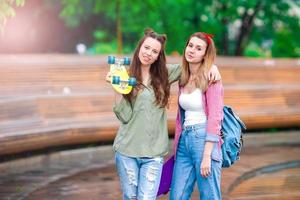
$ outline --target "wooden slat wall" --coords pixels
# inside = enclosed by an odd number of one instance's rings
[[[8,56],[0,55],[0,155],[16,153],[61,145],[87,143],[85,142],[111,141],[114,137],[119,124],[112,111],[114,97],[111,86],[104,81],[108,66],[106,62],[106,56],[43,55],[32,55]],[[300,127],[300,71],[299,60],[291,59],[268,60],[260,59],[230,58],[219,57],[216,62],[220,69],[225,90],[225,104],[232,106],[244,121],[249,129],[257,128],[292,127]],[[172,95],[168,112],[170,133],[173,134],[177,100],[177,84],[172,85]],[[177,63],[182,59],[178,57],[168,57],[169,63]]]

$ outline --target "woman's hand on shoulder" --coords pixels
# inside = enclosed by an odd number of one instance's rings
[[[221,75],[219,71],[217,66],[216,65],[212,65],[212,66],[208,73],[208,78],[207,76],[209,83],[210,84],[211,84],[221,80]]]

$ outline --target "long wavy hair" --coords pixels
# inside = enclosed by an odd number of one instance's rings
[[[129,75],[135,77],[137,81],[136,87],[127,95],[123,95],[125,99],[131,102],[136,96],[140,90],[144,87],[142,83],[143,82],[142,77],[142,71],[141,66],[142,64],[139,58],[139,52],[142,45],[145,40],[150,37],[158,41],[161,45],[161,49],[158,56],[157,60],[150,66],[150,75],[151,81],[150,83],[154,91],[155,96],[156,100],[155,102],[157,106],[163,107],[167,106],[170,94],[170,85],[168,79],[168,71],[166,65],[165,47],[166,39],[166,35],[162,35],[158,34],[151,29],[147,28],[144,32],[144,36],[140,40],[134,52],[133,58],[130,67],[129,71]]]
[[[214,62],[214,60],[216,56],[216,48],[213,40],[210,36],[209,38],[206,33],[199,32],[195,32],[197,33],[192,34],[187,41],[183,52],[182,67],[182,74],[179,82],[180,86],[184,87],[187,84],[189,80],[190,75],[189,64],[187,60],[186,61],[185,52],[187,47],[192,37],[196,37],[202,40],[207,44],[206,51],[203,58],[202,62],[201,62],[196,75],[195,82],[196,87],[201,89],[202,91],[206,91],[206,90],[208,86],[208,79],[207,75]]]

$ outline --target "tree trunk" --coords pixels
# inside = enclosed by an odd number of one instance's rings
[[[223,48],[222,53],[224,55],[228,55],[229,52],[228,51],[229,46],[228,48],[229,41],[228,36],[228,17],[223,17],[221,21],[223,26],[222,43]],[[223,4],[222,5],[221,10],[225,12],[227,9],[227,7],[225,3]]]
[[[238,56],[242,56],[244,52],[246,46],[248,42],[249,37],[252,30],[255,17],[258,12],[262,7],[262,1],[259,1],[256,5],[254,9],[254,12],[251,14],[248,13],[248,10],[245,10],[245,12],[242,18],[242,24],[240,28],[240,29],[236,46],[235,55]]]
[[[122,53],[122,29],[120,9],[120,0],[117,0],[116,3],[116,23],[117,39],[117,53],[120,54]]]

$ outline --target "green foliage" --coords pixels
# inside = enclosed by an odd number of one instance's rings
[[[269,49],[265,49],[259,46],[255,43],[250,43],[252,44],[249,44],[245,50],[245,54],[243,54],[247,57],[266,57],[264,58],[270,57],[270,51]]]
[[[16,14],[14,8],[14,6],[24,6],[25,2],[25,0],[0,0],[0,29],[1,33],[3,31],[3,27],[5,24],[8,18],[14,17]]]
[[[91,54],[101,54],[116,53],[117,45],[117,44],[116,40],[115,40],[108,43],[104,43],[98,42],[94,43],[92,47],[88,49],[88,53]]]
[[[296,57],[294,58],[300,57],[300,43],[299,39],[296,38],[294,34],[286,30],[282,30],[282,31],[275,35],[274,39],[274,43],[272,47],[272,53],[273,57]]]
[[[91,48],[88,49],[88,53],[93,54],[103,54],[112,53],[116,53],[117,46],[117,42],[115,39],[111,41],[108,42],[107,40],[108,38],[108,33],[105,31],[101,30],[98,30],[94,31],[93,35],[95,39],[95,41]]]
[[[70,27],[77,27],[83,21],[87,21],[93,12],[93,1],[91,0],[61,0],[61,4],[63,7],[62,12],[61,10],[60,16],[65,20],[67,25]]]
[[[115,52],[117,40],[117,28],[122,31],[123,41],[123,52],[127,51],[132,52],[138,40],[142,36],[144,28],[149,27],[160,33],[164,33],[168,35],[167,50],[168,53],[177,52],[181,53],[188,36],[194,32],[199,31],[215,34],[214,40],[218,49],[218,54],[229,55],[235,55],[237,48],[241,48],[244,56],[267,57],[271,56],[278,57],[299,57],[299,40],[296,39],[299,32],[299,15],[300,5],[299,1],[285,0],[239,0],[235,1],[217,0],[151,0],[140,1],[136,0],[60,0],[62,7],[61,16],[69,26],[74,27],[78,26],[82,23],[89,23],[96,18],[101,22],[94,32],[94,46],[95,52]],[[247,28],[244,33],[240,24],[248,22]],[[238,41],[239,35],[243,40],[239,45]],[[118,18],[120,21],[120,27],[117,23]],[[248,20],[253,16],[253,21]],[[116,6],[119,5],[119,12]]]

